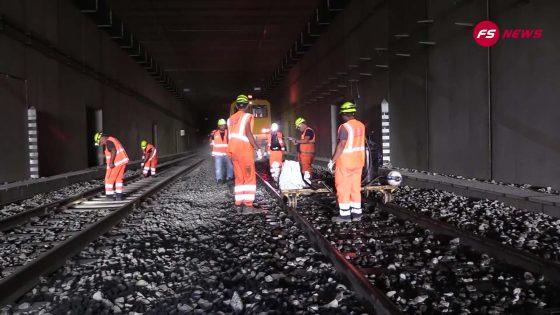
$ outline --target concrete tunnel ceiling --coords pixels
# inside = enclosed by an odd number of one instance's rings
[[[222,109],[241,91],[251,92],[254,87],[263,87],[295,40],[319,4],[320,0],[294,0],[280,1],[238,0],[234,1],[220,0],[110,0],[109,3],[116,15],[120,17],[154,58],[162,65],[181,91],[186,90],[184,96],[188,103],[203,111]]]

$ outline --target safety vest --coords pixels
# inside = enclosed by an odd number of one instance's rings
[[[347,139],[346,144],[342,153],[336,162],[337,165],[347,167],[363,167],[365,162],[365,125],[356,119],[353,119],[339,126],[339,133],[341,128],[345,128],[347,133]]]
[[[313,133],[313,138],[309,139],[310,143],[303,143],[299,144],[299,153],[302,154],[315,154],[315,141],[316,135],[314,131]],[[314,130],[308,127],[302,132],[300,139],[303,140],[305,139],[305,133],[309,130],[313,131]]]
[[[214,130],[212,134],[212,139],[211,143],[212,149],[212,156],[225,156],[227,155],[228,145],[228,132],[226,129],[224,132],[224,136],[222,140],[222,138],[220,130]]]
[[[280,131],[276,131],[276,137],[279,146],[276,148],[277,147],[272,147],[272,131],[271,133],[267,133],[267,147],[268,151],[280,151],[284,145],[282,138],[283,136],[281,132]]]
[[[146,161],[150,161],[155,158],[157,158],[157,149],[151,144],[147,144],[146,148],[144,150],[143,154]],[[151,156],[147,157],[150,152],[151,150]]]
[[[125,150],[119,140],[111,136],[110,136],[106,139],[115,145],[116,155],[114,162],[115,167],[117,167],[128,163],[129,159]],[[111,158],[111,151],[108,150],[106,145],[104,151],[107,166],[108,168]]]
[[[248,151],[253,149],[245,132],[249,123],[250,128],[253,129],[253,115],[242,111],[238,111],[230,117],[227,121],[228,129],[228,137],[229,141],[228,146],[228,151],[231,152],[239,153],[243,151]]]

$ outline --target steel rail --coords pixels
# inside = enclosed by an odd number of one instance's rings
[[[410,221],[422,227],[438,233],[460,238],[461,243],[465,244],[479,251],[484,252],[508,264],[520,267],[531,272],[544,275],[549,280],[560,287],[560,263],[545,259],[531,253],[505,245],[493,239],[476,236],[470,232],[462,230],[450,224],[416,213],[411,210],[392,204],[387,204],[377,203],[379,208],[401,219]]]
[[[4,305],[12,302],[16,300],[36,285],[40,277],[52,272],[63,266],[67,259],[78,253],[89,244],[115,226],[133,210],[145,200],[165,187],[174,181],[180,176],[197,168],[206,159],[201,159],[187,166],[182,166],[177,170],[173,171],[168,177],[156,183],[137,198],[128,202],[124,205],[117,208],[108,215],[97,222],[90,225],[83,230],[78,232],[29,263],[19,268],[12,274],[0,281],[0,305]]]
[[[46,215],[51,212],[73,203],[78,200],[91,197],[103,191],[105,186],[101,185],[99,186],[63,199],[57,200],[10,216],[0,219],[0,233],[14,228],[30,220],[31,218]],[[194,156],[195,152],[193,154],[160,164],[157,169],[164,169],[181,162]],[[132,175],[125,178],[125,182],[134,180],[140,177],[140,173],[135,175]]]
[[[300,214],[294,209],[285,205],[282,195],[257,173],[257,178],[276,199],[278,199],[284,210],[292,217],[308,236],[308,237],[333,264],[338,272],[344,276],[354,290],[365,302],[368,309],[378,314],[402,314],[399,308],[380,290],[374,287],[359,268],[350,263],[339,250],[332,246],[330,242],[317,230]]]

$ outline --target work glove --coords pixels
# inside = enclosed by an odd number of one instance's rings
[[[256,153],[257,153],[257,160],[261,160],[263,156],[263,155],[260,149],[258,149]]]
[[[327,166],[329,171],[332,173],[334,172],[334,162],[331,160],[330,159]]]

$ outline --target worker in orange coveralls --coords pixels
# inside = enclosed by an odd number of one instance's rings
[[[96,146],[103,145],[107,166],[105,180],[105,192],[107,197],[116,200],[122,200],[123,188],[123,179],[127,163],[130,161],[125,150],[120,141],[114,137],[99,132],[94,135],[94,141]]]
[[[361,178],[362,172],[365,162],[365,128],[364,124],[355,118],[356,109],[356,105],[351,102],[345,102],[340,108],[339,112],[344,122],[338,129],[338,143],[334,154],[328,164],[328,168],[332,172],[334,167],[335,179],[335,185],[337,193],[337,200],[339,208],[339,216],[333,217],[333,221],[338,223],[356,221],[360,221],[362,216],[361,195]]]
[[[298,117],[295,122],[295,126],[300,130],[301,134],[300,139],[292,139],[293,143],[297,146],[298,154],[298,158],[302,174],[305,181],[308,182],[310,181],[312,174],[312,164],[314,160],[315,154],[315,146],[316,138],[314,130],[308,126],[306,121],[303,117]]]
[[[253,115],[246,112],[248,108],[249,100],[246,95],[239,95],[236,100],[236,106],[237,112],[230,116],[227,121],[229,142],[228,147],[228,151],[231,157],[233,165],[235,181],[234,191],[235,197],[235,205],[239,207],[244,205],[243,213],[251,213],[257,211],[254,206],[254,202],[256,191],[256,180],[254,154],[256,149],[260,159],[261,152],[255,141],[252,131],[254,120]]]
[[[278,182],[282,166],[283,160],[283,152],[285,149],[282,132],[278,130],[278,123],[272,123],[271,126],[270,133],[267,134],[267,148],[269,156],[269,161],[270,171],[271,175],[276,182]]]

